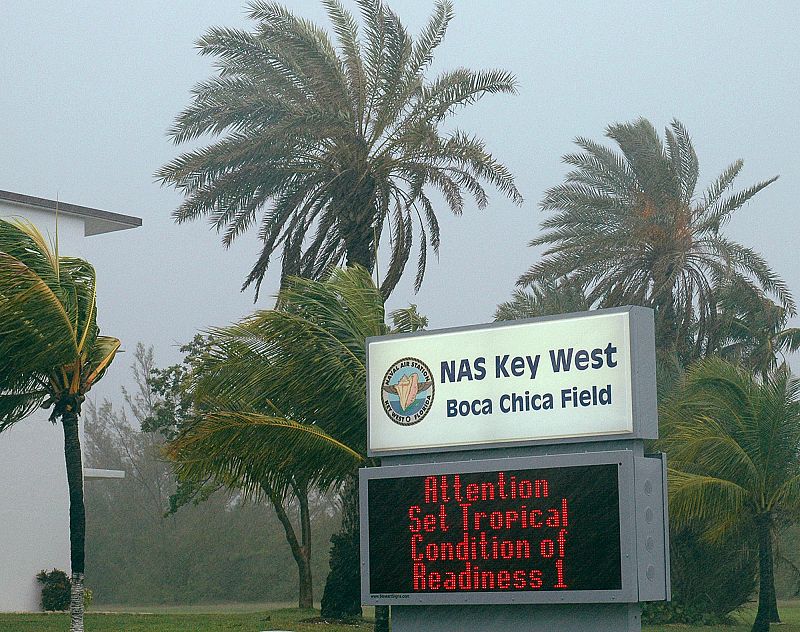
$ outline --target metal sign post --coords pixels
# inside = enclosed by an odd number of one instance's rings
[[[670,598],[665,462],[663,455],[645,456],[642,440],[657,437],[652,311],[641,308],[626,308],[491,326],[368,340],[369,452],[382,458],[382,467],[360,470],[362,597],[364,604],[391,605],[393,631],[483,631],[507,625],[516,630],[553,630],[637,632],[641,629],[640,602]]]

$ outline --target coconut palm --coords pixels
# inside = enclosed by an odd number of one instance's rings
[[[357,489],[354,477],[357,467],[368,462],[366,455],[365,338],[390,332],[384,321],[383,297],[364,268],[335,269],[325,282],[291,277],[279,294],[275,309],[259,312],[235,325],[213,331],[210,344],[191,384],[197,415],[180,429],[169,448],[182,480],[204,481],[210,476],[238,488],[283,491],[292,478],[301,477],[309,486],[325,489],[343,484],[343,529],[333,540],[332,568],[322,600],[324,617],[339,618],[360,614]],[[390,313],[396,331],[415,331],[428,323],[413,306]],[[388,609],[379,609],[375,616],[386,618]]]
[[[72,632],[83,631],[83,605],[85,514],[83,494],[83,473],[78,423],[84,396],[103,375],[120,345],[116,338],[101,336],[96,321],[96,293],[94,268],[84,260],[59,256],[31,223],[0,220],[0,359],[0,432],[13,426],[39,407],[51,408],[50,421],[61,424],[64,434],[64,448],[70,505],[69,513],[72,584],[70,606]]]
[[[518,280],[522,287],[546,279],[566,277],[586,288],[590,303],[605,306],[639,304],[655,308],[657,344],[661,350],[676,351],[684,359],[697,356],[714,329],[717,311],[716,289],[732,280],[775,297],[790,316],[795,314],[795,305],[784,282],[771,269],[760,254],[726,237],[721,230],[732,214],[778,177],[770,178],[738,192],[729,192],[742,167],[741,159],[733,163],[701,194],[696,191],[700,165],[688,132],[680,122],[674,120],[666,130],[664,143],[650,122],[641,118],[633,122],[608,126],[606,135],[616,143],[621,153],[583,137],[575,141],[582,151],[564,156],[564,162],[573,167],[563,183],[548,190],[540,206],[553,214],[542,222],[543,234],[530,242],[532,246],[545,246],[543,258]]]
[[[719,539],[738,529],[750,534],[759,551],[759,603],[754,631],[767,629],[769,621],[778,621],[773,571],[773,539],[777,526],[800,509],[800,383],[783,364],[762,381],[755,378],[749,371],[719,358],[712,357],[695,363],[686,373],[683,384],[661,408],[660,413],[665,446],[670,456],[670,512],[679,527],[694,526],[702,528],[709,539]]]
[[[481,209],[489,202],[482,182],[490,183],[519,204],[522,199],[508,170],[488,152],[482,140],[456,129],[443,134],[439,128],[457,108],[474,103],[487,93],[515,92],[515,78],[501,70],[476,71],[460,68],[427,80],[425,74],[453,16],[450,0],[438,0],[430,20],[417,39],[411,38],[397,16],[380,0],[358,0],[363,27],[360,33],[356,19],[335,0],[323,0],[336,36],[335,44],[326,31],[276,3],[257,0],[249,4],[249,17],[257,22],[254,32],[214,27],[197,42],[201,54],[216,58],[218,75],[195,86],[192,104],[179,115],[169,133],[176,145],[208,135],[220,137],[212,144],[186,152],[161,168],[156,175],[163,184],[174,186],[187,197],[173,215],[178,223],[207,216],[227,245],[258,221],[263,248],[242,289],[254,283],[257,292],[274,252],[280,251],[283,274],[322,279],[332,264],[360,264],[371,272],[385,228],[390,234],[390,260],[380,289],[387,297],[400,278],[410,255],[417,224],[419,253],[415,286],[420,287],[425,270],[428,244],[438,253],[441,232],[428,189],[438,190],[453,214],[461,215],[468,194]]]

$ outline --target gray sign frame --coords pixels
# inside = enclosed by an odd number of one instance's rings
[[[376,468],[364,468],[359,471],[359,489],[361,540],[361,596],[363,604],[408,606],[417,605],[503,604],[607,603],[634,603],[640,600],[639,588],[641,573],[637,561],[637,521],[635,491],[635,455],[631,450],[612,451],[500,458],[471,461],[455,461],[408,465],[395,465]],[[382,594],[369,593],[370,570],[367,484],[370,479],[494,471],[509,469],[543,469],[587,465],[598,465],[619,463],[619,497],[621,588],[617,590],[530,591],[436,593],[404,593]]]
[[[447,333],[478,331],[522,324],[574,319],[605,314],[629,313],[631,366],[632,432],[573,437],[555,437],[514,441],[490,442],[459,445],[374,450],[370,447],[371,407],[367,405],[367,456],[376,457],[410,454],[438,453],[442,452],[559,444],[658,438],[657,394],[656,387],[656,360],[654,338],[654,313],[652,309],[636,306],[619,307],[494,323],[447,328],[403,334],[367,337],[366,374],[369,375],[369,345],[374,342]],[[371,394],[367,379],[367,402],[381,394]]]

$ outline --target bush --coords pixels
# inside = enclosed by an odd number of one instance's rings
[[[753,596],[757,583],[757,555],[744,533],[732,533],[720,542],[710,543],[696,531],[685,529],[671,532],[671,561],[672,601],[668,603],[648,603],[643,606],[642,623],[655,624],[676,623],[698,625],[706,625],[729,622],[731,613],[743,606]]]
[[[65,572],[56,569],[49,572],[42,570],[36,576],[37,581],[42,584],[41,605],[42,609],[46,611],[66,611],[69,607],[70,599],[71,583],[69,578]]]
[[[360,603],[360,548],[358,530],[351,533],[344,533],[334,534],[331,538],[332,547],[330,555],[330,572],[325,587],[321,603],[321,616],[328,619],[346,620],[355,617],[360,617],[362,613]]]
[[[41,606],[44,611],[65,611],[69,609],[71,594],[71,581],[65,572],[54,568],[50,573],[43,570],[39,572],[36,576],[37,581],[43,585],[41,600]],[[92,602],[93,598],[93,591],[84,587],[84,608],[88,609]]]

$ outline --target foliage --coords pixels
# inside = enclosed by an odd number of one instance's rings
[[[343,485],[344,524],[342,534],[334,541],[330,580],[323,598],[325,616],[350,616],[360,614],[358,579],[357,498],[352,493],[356,468],[366,461],[365,338],[390,332],[384,321],[383,297],[365,269],[358,266],[332,270],[325,282],[291,277],[278,296],[275,309],[258,312],[231,327],[215,330],[190,384],[196,418],[181,426],[169,449],[180,477],[193,482],[212,480],[256,497],[268,489],[283,493],[298,478],[325,491]],[[400,331],[415,331],[428,321],[413,306],[390,315]],[[350,603],[348,608],[328,609],[333,595]],[[349,591],[330,588],[331,584],[351,586]],[[353,556],[339,560],[339,552]]]
[[[360,566],[351,562],[360,559],[359,539],[351,533],[341,532],[331,536],[330,571],[321,603],[321,608],[326,617],[339,620],[345,620],[349,617],[354,616],[353,603],[360,603]]]
[[[281,251],[283,279],[292,274],[323,279],[330,267],[344,261],[372,270],[384,229],[389,231],[391,259],[380,290],[388,297],[401,276],[411,253],[415,222],[420,232],[416,287],[420,286],[425,270],[428,244],[438,253],[440,239],[439,224],[427,188],[437,189],[452,212],[460,216],[465,206],[464,195],[471,195],[480,209],[489,203],[481,181],[490,183],[519,204],[522,199],[508,170],[488,152],[482,140],[457,129],[442,135],[440,128],[458,107],[471,105],[487,93],[515,92],[515,78],[501,70],[476,71],[460,68],[426,80],[426,72],[453,16],[450,0],[438,0],[429,22],[417,39],[411,37],[396,15],[380,0],[358,0],[362,25],[336,0],[323,0],[336,37],[335,43],[326,31],[276,3],[256,0],[249,4],[248,16],[257,23],[254,31],[214,27],[197,42],[202,55],[214,57],[219,74],[195,86],[193,101],[177,118],[169,133],[177,145],[209,135],[219,137],[213,144],[184,153],[160,169],[156,177],[187,195],[173,215],[178,223],[206,216],[223,235],[226,247],[259,219],[263,249],[243,287],[255,283],[256,294],[274,252]]]
[[[661,350],[674,350],[685,361],[703,354],[715,332],[719,288],[731,282],[775,297],[789,316],[795,314],[795,306],[786,286],[758,253],[727,238],[721,230],[731,215],[777,178],[765,180],[738,192],[728,193],[743,164],[741,160],[734,162],[701,194],[696,193],[700,164],[687,130],[676,120],[666,130],[664,143],[649,120],[639,119],[633,122],[608,126],[606,135],[618,145],[621,154],[585,137],[575,140],[582,151],[564,156],[564,161],[574,168],[563,183],[548,190],[540,206],[553,214],[542,222],[543,234],[530,242],[532,246],[545,246],[544,257],[518,279],[523,286],[563,277],[585,289],[590,304],[603,307],[632,304],[655,308],[657,344]]]
[[[696,625],[701,624],[730,623],[734,612],[738,611],[750,599],[756,587],[758,557],[747,533],[733,532],[726,535],[718,542],[710,542],[702,537],[702,528],[673,528],[670,534],[671,554],[672,602],[648,602],[643,609],[643,622],[654,623],[678,623]]]
[[[522,319],[584,311],[590,309],[590,304],[582,288],[566,279],[556,280],[550,279],[533,282],[527,290],[518,289],[513,292],[512,300],[499,305],[495,313],[495,321],[517,320]]]
[[[279,488],[287,484],[281,477],[286,471],[301,472],[310,483],[326,488],[343,481],[363,461],[366,450],[366,435],[363,421],[366,417],[364,340],[368,336],[386,333],[382,297],[364,268],[334,269],[326,282],[292,277],[280,292],[275,309],[261,311],[228,328],[214,330],[211,342],[197,375],[193,393],[198,406],[198,421],[182,427],[169,449],[176,461],[180,476],[197,480],[211,475],[240,483],[255,493],[254,480],[266,479]],[[214,408],[213,403],[225,403],[227,408]]]
[[[285,542],[281,525],[268,506],[243,503],[236,493],[215,492],[201,505],[190,504],[175,515],[164,516],[164,509],[176,485],[172,469],[161,453],[163,442],[156,433],[139,432],[138,418],[129,406],[118,408],[107,401],[95,407],[89,400],[86,407],[85,422],[86,459],[93,466],[126,470],[126,479],[118,481],[86,480],[87,524],[87,571],[91,575],[95,602],[102,604],[187,604],[221,602],[289,601],[296,596],[296,586],[292,580],[293,562]],[[314,526],[312,546],[321,551],[339,524],[339,512],[330,498],[313,495],[310,500],[311,516]],[[313,572],[323,578],[327,561],[313,559]],[[142,397],[138,390],[128,394],[135,401]],[[315,587],[321,591],[323,585],[318,581]]]
[[[85,394],[102,375],[112,360],[120,344],[118,339],[99,335],[96,319],[96,302],[95,271],[87,261],[71,257],[61,257],[49,247],[41,233],[29,222],[0,220],[0,356],[4,360],[0,368],[0,431],[7,429],[39,407],[53,408],[50,421],[56,422],[67,412],[79,412]]]
[[[749,534],[751,546],[759,548],[759,622],[777,619],[773,573],[773,540],[776,528],[783,522],[797,516],[800,505],[800,382],[792,378],[787,367],[780,367],[763,381],[754,378],[750,372],[722,359],[711,357],[698,362],[688,369],[682,385],[662,407],[660,413],[664,437],[663,444],[670,456],[670,512],[678,528],[699,526],[710,542],[719,542],[728,534],[739,531]]]
[[[65,572],[54,568],[52,571],[41,570],[36,576],[38,583],[42,584],[41,599],[41,606],[44,611],[65,611],[69,608],[70,600],[70,582],[69,578]]]
[[[785,354],[800,349],[800,328],[787,327],[790,312],[785,308],[777,304],[753,287],[734,282],[722,288],[719,300],[721,311],[718,339],[721,355],[758,373],[764,378],[778,366],[779,359],[785,361]]]

